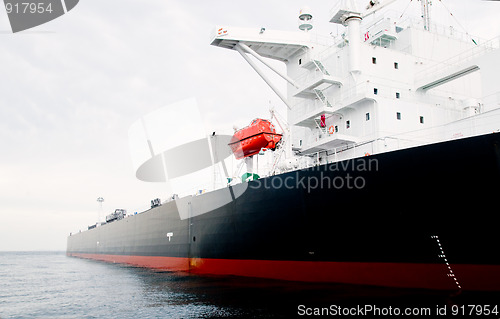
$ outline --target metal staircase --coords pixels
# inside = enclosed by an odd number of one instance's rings
[[[313,88],[314,93],[316,94],[317,98],[321,100],[323,104],[327,107],[333,107],[332,104],[331,104],[323,93],[321,89],[317,88]],[[321,62],[322,61],[316,60],[312,60],[314,64],[324,75],[329,76],[330,76],[330,73],[329,73]]]
[[[326,126],[322,127],[321,124],[321,118],[315,118],[314,120],[316,124],[316,125],[324,135],[325,134],[327,133],[327,130]]]
[[[323,104],[327,107],[328,107],[332,108],[333,106],[328,100],[321,90],[317,89],[313,89],[314,93],[315,93],[319,100],[321,100]]]
[[[342,86],[342,81],[339,77],[333,76],[328,71],[320,60],[313,59],[303,65],[303,68],[311,70],[301,77],[299,77],[297,81],[300,86],[293,94],[294,97],[311,98],[316,98],[317,94],[313,91],[318,90],[324,90],[333,85]]]
[[[312,60],[312,61],[317,68],[324,74],[328,76],[330,76],[330,73],[329,73],[321,62],[322,61],[316,60]]]

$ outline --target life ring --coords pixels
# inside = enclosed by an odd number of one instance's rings
[[[334,127],[332,124],[329,128],[328,132],[330,133],[328,134],[333,134],[334,132]]]
[[[367,152],[363,155],[366,156],[370,156],[371,154]]]

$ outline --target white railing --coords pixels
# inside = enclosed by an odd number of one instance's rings
[[[460,99],[453,99],[447,96],[428,93],[422,94],[418,94],[414,92],[410,92],[407,87],[397,86],[393,86],[376,82],[369,82],[368,81],[349,87],[344,87],[333,94],[325,95],[328,100],[332,105],[331,112],[335,112],[353,102],[357,97],[362,98],[371,98],[375,99],[378,97],[416,102],[432,104],[440,108],[444,108],[452,110],[461,110],[463,104]],[[303,119],[304,115],[318,112],[325,109],[325,105],[318,99],[304,99],[303,101],[293,106],[292,115],[290,119],[293,124]],[[490,97],[490,102],[494,99],[498,99],[497,95]],[[373,93],[375,88],[377,89],[377,94]],[[399,93],[399,98],[396,97],[396,93]]]
[[[403,28],[411,28],[424,30],[424,22],[422,18],[413,14],[405,14],[402,16],[400,11],[392,10],[387,10],[387,11],[378,13],[377,16],[372,19],[363,20],[362,27],[366,29],[370,29],[374,25],[380,22],[380,20],[390,20],[398,27]],[[479,45],[487,41],[487,40],[458,30],[450,25],[446,25],[434,22],[429,23],[429,31],[435,33],[466,42],[472,42],[473,38]]]
[[[426,68],[422,70],[417,72],[415,76],[415,82],[420,83],[426,79],[430,79],[446,73],[448,71],[463,65],[467,62],[484,54],[493,50],[500,48],[500,37],[497,37],[482,44],[460,53],[446,60],[433,65]]]
[[[318,44],[322,46],[328,47],[328,48],[334,45],[335,39],[331,36],[327,36],[312,32],[309,32],[309,38],[310,42],[312,42]]]
[[[463,106],[461,100],[457,99],[453,99],[449,97],[430,93],[422,94],[417,94],[408,90],[408,87],[383,84],[371,81],[369,82],[364,82],[352,87],[342,89],[341,95],[329,100],[334,102],[334,111],[339,109],[339,107],[345,107],[348,102],[358,96],[361,97],[367,97],[376,99],[377,97],[381,97],[396,100],[403,100],[431,104],[435,105],[437,107],[451,109],[459,109]],[[377,94],[373,93],[375,88],[377,89]],[[399,92],[399,98],[395,96]]]
[[[355,158],[366,155],[370,155],[409,148],[433,143],[437,143],[455,139],[463,138],[496,132],[500,132],[500,107],[495,110],[480,114],[451,123],[429,128],[396,134],[389,134],[383,137],[333,148],[326,151],[328,155],[328,163],[340,161]],[[325,153],[325,150],[309,155],[314,158]]]
[[[312,60],[318,60],[322,62],[323,62],[329,57],[333,55],[335,55],[339,52],[345,48],[343,47],[339,47],[340,43],[345,42],[345,40],[344,39],[336,40],[334,38],[334,44],[320,51],[312,50],[311,49],[311,54],[310,56]]]

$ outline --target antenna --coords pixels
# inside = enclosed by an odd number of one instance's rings
[[[102,203],[104,202],[104,198],[102,197],[98,197],[97,200],[98,204],[99,202],[98,220],[98,224],[100,224],[101,220],[102,208]]]

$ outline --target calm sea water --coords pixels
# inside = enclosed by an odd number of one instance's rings
[[[498,294],[455,295],[450,293],[337,285],[307,284],[245,278],[201,276],[152,270],[128,266],[68,257],[62,252],[0,252],[0,318],[210,318],[281,318],[300,317],[299,306],[304,304],[304,309],[335,306],[351,306],[371,304],[381,307],[435,307],[456,304],[500,301]]]

